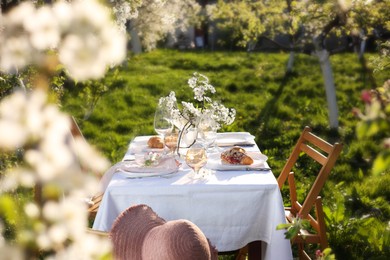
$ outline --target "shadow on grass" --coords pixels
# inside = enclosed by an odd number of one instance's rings
[[[285,74],[281,80],[278,88],[275,92],[272,98],[265,105],[259,114],[258,117],[253,120],[250,125],[251,125],[252,130],[253,129],[256,136],[260,136],[262,135],[264,130],[267,129],[271,118],[274,114],[273,112],[277,110],[278,102],[288,82],[294,75],[294,73],[285,73]],[[258,123],[261,122],[263,123]]]

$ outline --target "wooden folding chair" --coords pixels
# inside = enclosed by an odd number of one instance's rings
[[[95,218],[103,196],[103,193],[99,193],[90,198],[88,202],[88,208],[89,218],[91,221]],[[78,124],[76,120],[72,115],[71,120],[71,126],[70,131],[73,138],[76,142],[76,139],[82,141],[87,142],[82,133]]]
[[[328,247],[328,243],[326,233],[326,229],[321,198],[319,194],[327,179],[342,149],[342,144],[336,142],[334,146],[313,134],[310,127],[305,127],[297,143],[277,180],[281,190],[287,178],[288,180],[290,192],[291,207],[285,208],[286,217],[287,221],[291,223],[292,219],[298,217],[302,219],[308,219],[314,232],[303,230],[290,242],[297,244],[298,248],[299,259],[311,259],[305,249],[305,245],[310,244],[319,244],[322,251]],[[297,199],[296,185],[293,172],[291,171],[295,165],[297,161],[304,153],[318,163],[322,165],[315,180],[302,204]],[[315,209],[315,217],[310,213]]]

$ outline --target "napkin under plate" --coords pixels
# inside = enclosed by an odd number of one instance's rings
[[[247,170],[251,167],[258,168],[263,167],[268,158],[267,156],[258,152],[248,152],[247,154],[253,159],[253,163],[250,165],[236,165],[224,163],[220,158],[220,153],[212,154],[209,156],[208,161],[206,167],[207,168],[214,170],[221,170],[219,171],[227,170],[231,171],[232,170],[236,170],[238,171],[243,170]]]
[[[100,191],[104,192],[110,181],[113,175],[118,172],[126,177],[134,177],[132,178],[146,177],[159,176],[171,174],[177,171],[179,167],[177,164],[175,159],[171,157],[163,158],[160,163],[156,166],[142,166],[138,164],[134,161],[123,161],[117,163],[107,170],[101,179],[100,184]]]
[[[242,146],[249,145],[253,145],[254,143],[254,136],[247,132],[228,132],[224,133],[218,133],[218,136],[216,140],[216,145],[221,146],[227,146],[244,145]]]
[[[176,172],[178,170],[178,166],[176,163],[175,159],[171,157],[167,157],[169,158],[163,158],[158,165],[154,166],[148,166],[140,165],[136,162],[132,161],[124,164],[116,171],[118,171],[124,174],[128,177],[144,177],[159,176]]]

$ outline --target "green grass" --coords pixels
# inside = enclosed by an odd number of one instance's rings
[[[179,100],[191,100],[192,96],[187,85],[187,81],[195,71],[205,74],[217,90],[216,98],[221,100],[226,106],[236,108],[237,116],[234,124],[221,131],[248,131],[255,135],[258,146],[269,158],[269,163],[276,177],[281,170],[304,126],[309,125],[316,134],[331,142],[339,141],[345,144],[342,153],[323,191],[324,203],[328,213],[327,220],[329,241],[338,259],[368,259],[372,257],[387,256],[386,246],[390,239],[386,229],[390,216],[389,197],[389,179],[386,175],[373,177],[370,173],[370,165],[380,146],[370,141],[356,140],[355,127],[358,121],[351,112],[354,107],[362,107],[360,92],[375,85],[381,85],[386,79],[386,73],[375,75],[374,82],[363,69],[355,54],[340,54],[331,57],[336,85],[340,127],[337,131],[329,129],[326,99],[322,76],[318,62],[313,56],[297,55],[293,73],[285,76],[285,67],[289,54],[279,53],[210,52],[183,52],[172,50],[157,50],[152,52],[131,57],[120,69],[110,72],[104,81],[108,89],[103,95],[88,119],[83,119],[87,105],[80,85],[73,88],[63,97],[63,109],[77,118],[87,139],[100,150],[114,163],[121,159],[131,139],[138,135],[153,134],[153,113],[159,97],[168,95],[171,90],[175,91]],[[301,180],[305,182],[311,178],[306,177]]]

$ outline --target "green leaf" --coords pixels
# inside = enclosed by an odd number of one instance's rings
[[[12,197],[8,195],[3,195],[1,196],[0,197],[0,215],[4,215],[4,216],[7,220],[9,223],[16,224],[18,220],[18,213],[16,203]]]
[[[300,230],[301,229],[297,226],[291,226],[285,233],[285,238],[287,239],[291,239],[297,236]]]
[[[356,132],[358,139],[362,139],[368,135],[366,134],[368,131],[368,126],[366,122],[360,122],[357,124],[356,131]]]
[[[378,175],[382,173],[390,170],[390,151],[384,151],[379,154],[374,161],[373,166],[373,173],[374,175]]]
[[[277,225],[276,230],[286,229],[290,227],[292,224],[287,223],[287,224],[284,223],[282,224]]]

